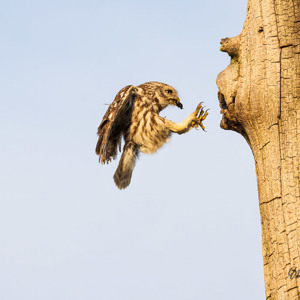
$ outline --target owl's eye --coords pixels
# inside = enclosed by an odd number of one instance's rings
[[[165,91],[169,94],[172,94],[172,90],[169,89]]]

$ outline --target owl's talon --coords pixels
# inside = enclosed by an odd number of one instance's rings
[[[205,120],[208,114],[208,110],[210,109],[203,110],[206,108],[202,106],[203,102],[200,102],[197,107],[194,113],[195,117],[195,119],[192,123],[192,125],[196,130],[200,126],[203,131],[206,131],[204,126],[202,122]]]

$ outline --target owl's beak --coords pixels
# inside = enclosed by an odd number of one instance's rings
[[[183,109],[183,106],[181,102],[180,101],[179,97],[175,97],[177,98],[172,98],[173,104],[180,108],[181,109]]]

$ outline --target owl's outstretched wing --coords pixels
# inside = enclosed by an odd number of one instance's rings
[[[99,155],[99,162],[104,163],[109,163],[111,160],[116,158],[118,150],[118,146],[120,146],[123,133],[127,131],[130,125],[131,119],[132,111],[136,97],[136,88],[132,85],[128,85],[119,91],[114,100],[110,105],[102,120],[101,124],[99,125],[97,133],[99,137],[96,147],[96,154]]]

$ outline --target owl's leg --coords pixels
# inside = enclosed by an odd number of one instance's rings
[[[205,120],[208,114],[208,110],[204,111],[204,110],[202,106],[202,101],[197,107],[195,111],[186,118],[183,122],[179,123],[175,123],[169,120],[165,119],[164,120],[166,126],[171,132],[175,132],[176,133],[181,134],[185,133],[189,131],[193,128],[197,128],[200,126],[205,132],[205,128],[202,122]]]

